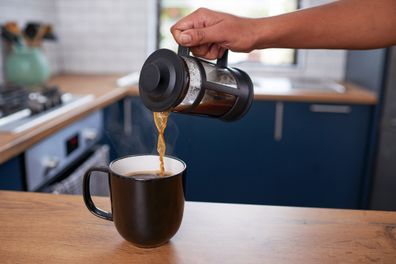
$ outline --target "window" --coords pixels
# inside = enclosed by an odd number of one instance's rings
[[[293,11],[298,8],[298,0],[211,0],[159,0],[159,33],[158,44],[159,48],[167,48],[177,51],[177,46],[170,32],[170,27],[181,18],[200,7],[204,7],[241,16],[250,17],[262,17],[271,16]],[[248,54],[244,53],[229,53],[229,63],[234,64],[239,64],[243,63],[275,66],[290,66],[296,63],[296,50],[290,49],[267,49],[263,50],[255,50]]]

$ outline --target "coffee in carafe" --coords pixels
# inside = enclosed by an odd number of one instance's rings
[[[187,47],[179,46],[178,54],[168,49],[160,49],[151,54],[143,65],[140,75],[139,84],[139,90],[142,101],[147,108],[154,112],[163,112],[168,111],[193,115],[198,115],[216,118],[227,121],[239,120],[250,108],[253,98],[253,85],[249,76],[244,72],[238,69],[227,66],[227,50],[224,54],[215,64],[207,61],[202,60],[190,55]]]
[[[215,64],[197,58],[189,54],[190,52],[187,47],[179,46],[178,54],[168,49],[161,49],[156,51],[150,55],[142,67],[139,80],[139,92],[144,105],[153,112],[154,121],[158,131],[158,137],[157,150],[160,157],[160,166],[161,176],[164,172],[164,167],[163,158],[165,154],[166,146],[164,138],[164,133],[169,113],[172,112],[212,117],[227,121],[232,121],[240,119],[250,108],[253,98],[253,85],[249,76],[241,70],[235,68],[227,67],[227,62],[228,50]]]

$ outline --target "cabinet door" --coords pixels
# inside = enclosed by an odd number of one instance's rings
[[[356,208],[360,197],[371,111],[371,106],[335,106],[300,103],[281,103],[261,101],[255,101],[246,116],[235,122],[225,122],[215,119],[172,113],[165,134],[168,155],[176,155],[187,163],[186,196],[187,200],[202,201],[286,205]],[[132,110],[132,134],[123,141],[130,153],[155,153],[156,133],[151,114],[138,100],[134,99]],[[148,149],[134,148],[136,143]]]
[[[0,189],[3,190],[16,190],[21,191],[25,190],[24,175],[24,170],[23,157],[21,156],[17,156],[6,162],[0,165]]]
[[[360,198],[368,138],[371,113],[371,106],[327,105],[299,103],[285,103],[284,108],[282,139],[278,142],[278,146],[272,157],[278,181],[283,183],[282,193],[288,194],[278,198],[276,202],[280,204],[310,206],[349,208],[357,208]]]
[[[256,203],[263,203],[263,192],[265,179],[271,162],[271,153],[275,147],[275,143],[273,139],[274,121],[274,102],[255,101],[247,115],[237,122],[225,122],[220,120],[201,117],[195,117],[176,114],[171,116],[180,129],[176,145],[175,153],[185,160],[188,166],[186,190],[187,190],[187,200],[221,202]]]

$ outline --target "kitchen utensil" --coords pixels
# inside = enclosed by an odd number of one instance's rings
[[[16,22],[8,22],[6,23],[5,23],[4,27],[10,32],[15,35],[19,36],[21,35],[21,31]]]
[[[2,33],[2,37],[6,40],[11,44],[13,44],[22,45],[23,43],[21,32],[16,22],[8,22],[4,24],[1,29]]]
[[[35,22],[31,22],[27,23],[24,30],[24,34],[26,41],[29,45],[33,45],[33,41],[36,37],[39,31],[40,27],[44,26],[45,28],[43,34],[42,39],[51,40],[56,40],[57,38],[53,31],[53,29],[51,25],[42,25],[41,23]]]
[[[47,25],[46,27],[46,31],[43,37],[43,39],[50,40],[55,40],[53,41],[57,40],[57,37],[53,31],[53,29],[51,25]]]
[[[118,159],[110,163],[109,167],[93,167],[86,172],[83,182],[83,193],[84,201],[88,209],[96,216],[113,222],[121,236],[138,247],[156,247],[162,245],[172,238],[179,228],[182,220],[184,207],[184,201],[183,178],[186,172],[186,166],[184,162],[174,157],[164,157],[166,170],[171,176],[143,176],[149,171],[158,171],[159,165],[159,157],[155,155],[136,155]],[[96,207],[92,200],[90,192],[90,179],[92,172],[97,172],[108,173],[109,180],[111,204],[112,212],[107,212]]]
[[[213,117],[228,121],[236,120],[240,118],[247,112],[251,105],[253,98],[253,85],[249,76],[241,70],[235,68],[227,67],[227,60],[228,50],[215,64],[197,58],[190,55],[189,48],[181,46],[179,46],[178,54],[168,49],[160,49],[151,54],[147,59],[142,68],[139,80],[139,90],[142,100],[146,107],[155,112],[170,111],[188,114]]]
[[[32,46],[37,47],[41,46],[43,38],[46,33],[47,29],[47,26],[43,25],[40,25],[38,29],[37,33],[33,39],[32,42]]]
[[[30,23],[27,23],[24,30],[24,34],[25,40],[28,44],[30,47],[32,44],[33,40],[36,36],[38,31],[39,26],[40,28],[40,23],[32,22],[28,22]]]
[[[18,37],[13,34],[7,30],[3,25],[1,28],[1,32],[2,38],[9,42],[9,43],[13,44],[18,42]]]

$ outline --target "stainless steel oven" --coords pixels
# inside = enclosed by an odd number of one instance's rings
[[[109,149],[107,145],[100,145],[99,143],[103,133],[103,116],[102,111],[98,111],[74,123],[54,134],[36,144],[25,152],[26,185],[28,191],[34,191],[73,194],[80,194],[82,189],[82,178],[85,171],[89,166],[107,165],[109,161]],[[93,187],[95,195],[105,195],[108,193],[106,179],[102,181],[94,181],[99,183]]]

